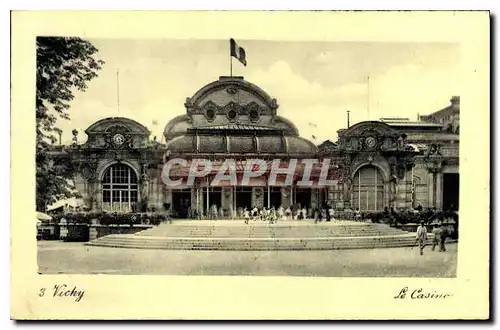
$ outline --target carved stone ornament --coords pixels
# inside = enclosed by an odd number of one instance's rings
[[[97,174],[98,163],[90,162],[88,163],[82,163],[81,166],[81,173],[84,179],[85,179],[90,182],[97,180]]]
[[[349,183],[350,178],[351,174],[352,162],[351,157],[348,155],[344,155],[341,160],[340,166],[339,171],[340,169],[340,178],[341,182],[348,183]]]
[[[224,109],[226,113],[233,110],[238,112],[240,109],[240,105],[236,103],[231,101],[232,102],[230,102],[224,106]]]
[[[185,107],[189,108],[193,106],[193,105],[192,101],[190,97],[186,97],[186,99],[185,104],[184,102]]]
[[[122,125],[113,125],[106,130],[105,135],[105,143],[107,144],[104,146],[108,149],[116,149],[133,148],[133,143],[132,138],[130,135],[130,130],[126,127]]]
[[[441,150],[441,146],[438,144],[431,144],[428,149],[426,156],[426,158],[437,157],[442,156]]]
[[[270,111],[265,107],[261,106],[255,102],[251,102],[244,105],[236,103],[232,101],[223,106],[218,105],[210,100],[200,106],[193,106],[191,113],[194,114],[201,114],[206,116],[209,110],[213,111],[215,115],[226,115],[229,111],[234,110],[239,115],[250,115],[250,113],[256,111],[260,114],[270,114]]]
[[[118,133],[114,134],[108,134],[105,136],[106,148],[111,149],[132,149],[133,147],[133,143],[132,139],[129,135],[125,135],[121,133]]]
[[[210,101],[206,102],[203,106],[203,108],[206,112],[208,110],[212,110],[216,111],[218,107],[217,106],[214,102]]]
[[[113,142],[116,146],[120,146],[124,144],[125,142],[125,138],[122,134],[118,133],[112,137]]]
[[[373,136],[370,136],[365,139],[364,144],[367,150],[372,150],[376,148],[378,144],[378,143],[377,139]]]
[[[442,161],[438,160],[434,160],[436,161],[430,161],[426,163],[427,168],[429,172],[433,173],[437,173],[442,171]]]
[[[230,86],[226,89],[227,93],[228,93],[232,95],[236,94],[237,92],[237,88],[233,86]]]
[[[148,169],[149,169],[150,164],[148,163],[144,163],[143,162],[142,167],[141,179],[145,181],[149,181]]]

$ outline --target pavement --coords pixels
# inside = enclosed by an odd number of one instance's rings
[[[82,243],[73,243],[58,241],[38,241],[38,258],[39,272],[43,274],[90,274],[141,275],[212,275],[267,276],[303,276],[338,277],[456,277],[457,253],[458,247],[456,243],[447,244],[447,252],[431,251],[428,246],[421,257],[417,247],[369,249],[313,251],[212,251],[128,249],[86,246]]]

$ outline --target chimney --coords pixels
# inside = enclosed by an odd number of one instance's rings
[[[457,109],[460,105],[460,96],[452,96],[451,101],[450,99],[451,104],[453,107],[457,107]]]

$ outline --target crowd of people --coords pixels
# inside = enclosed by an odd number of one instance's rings
[[[270,207],[239,207],[235,210],[229,209],[224,209],[216,205],[212,205],[206,213],[200,213],[194,209],[189,208],[187,212],[190,218],[195,219],[220,220],[225,219],[258,220],[274,222],[282,220],[301,220],[310,219],[316,222],[326,221],[330,221],[336,218],[346,220],[380,222],[396,226],[411,223],[418,223],[423,222],[428,225],[434,222],[441,222],[445,220],[453,220],[458,224],[458,213],[452,206],[444,211],[429,208],[425,209],[420,206],[412,209],[396,211],[394,208],[385,207],[382,212],[362,212],[358,209],[337,209],[327,204],[316,207],[306,207],[299,204],[294,204],[287,207],[280,206],[276,208],[274,206]]]
[[[206,214],[200,213],[193,209],[189,209],[188,212],[191,218],[196,219],[218,220],[223,219],[238,219],[243,220],[248,223],[250,220],[255,221],[259,220],[273,223],[282,220],[298,220],[313,219],[317,222],[324,221],[332,221],[336,212],[333,207],[326,205],[322,207],[312,208],[308,208],[299,204],[295,204],[285,208],[282,206],[276,207],[259,207],[255,206],[250,208],[246,207],[239,207],[234,211],[231,209],[225,210],[216,205],[212,205]]]
[[[334,220],[334,209],[325,207],[313,209],[308,209],[299,205],[294,206],[285,208],[281,206],[276,209],[273,207],[269,208],[263,207],[262,208],[254,207],[250,209],[244,208],[243,207],[242,216],[247,225],[250,221],[266,221],[270,223],[275,223],[282,220],[304,220],[313,218],[317,222],[324,220],[329,221]]]

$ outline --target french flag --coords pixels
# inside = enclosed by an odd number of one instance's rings
[[[234,39],[231,38],[230,41],[230,46],[231,56],[235,57],[236,58],[245,66],[247,65],[246,56],[245,50],[236,43]]]

